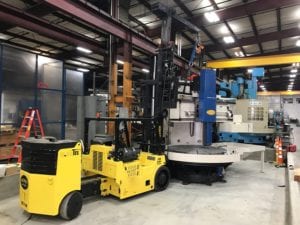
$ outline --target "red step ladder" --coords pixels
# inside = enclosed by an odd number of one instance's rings
[[[39,136],[44,137],[44,131],[43,126],[41,120],[40,114],[38,109],[28,108],[25,113],[21,126],[19,129],[14,145],[11,151],[9,159],[16,158],[18,159],[18,163],[21,163],[22,159],[22,155],[20,149],[19,152],[17,151],[20,146],[20,142],[25,139],[26,139],[32,135],[36,136],[35,137]]]

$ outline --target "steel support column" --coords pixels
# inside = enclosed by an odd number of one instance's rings
[[[132,102],[133,98],[132,93],[132,44],[128,42],[124,42],[124,56],[123,75],[123,107],[127,108],[128,110],[128,117],[131,117],[132,111]],[[131,137],[131,124],[128,124],[128,129],[129,137]]]
[[[35,56],[35,72],[33,84],[34,90],[34,107],[39,109],[40,111],[41,109],[42,108],[38,108],[42,106],[38,105],[38,59],[39,55],[37,53]]]
[[[108,112],[108,116],[113,118],[116,117],[116,100],[117,96],[118,76],[118,66],[116,62],[117,58],[117,46],[116,39],[114,36],[110,35],[109,48],[109,58],[110,56],[109,65],[109,91]],[[118,9],[118,5],[119,1],[117,0],[112,0],[111,3],[111,16],[118,19],[119,14]],[[115,131],[115,124],[112,122],[108,122],[108,134],[113,135],[114,135]]]
[[[131,111],[132,95],[132,46],[130,43],[126,42],[124,42],[124,56],[123,75],[123,106],[127,108],[128,108],[129,117],[131,115]]]
[[[62,107],[61,114],[61,139],[65,139],[65,134],[66,116],[66,70],[64,62],[61,63],[63,63],[62,80],[62,97],[61,95],[62,100],[61,107]]]
[[[300,53],[292,53],[294,54],[289,54],[273,55],[267,56],[249,57],[234,59],[217,60],[209,61],[207,63],[207,67],[210,68],[222,69],[225,68],[249,67],[263,66],[268,65],[288,64],[291,63],[300,62]]]
[[[0,48],[0,123],[1,125],[2,119],[2,115],[3,117],[2,112],[3,112],[2,105],[2,91],[3,85],[2,87],[3,81],[2,83],[3,75],[3,46],[1,43]],[[1,126],[0,125],[0,130],[1,130]]]
[[[114,55],[110,67],[111,67],[109,77],[109,92],[108,111],[108,116],[113,118],[116,117],[116,110],[117,112],[116,103],[117,94],[118,78],[118,66],[116,62],[116,58]],[[109,122],[108,125],[108,134],[113,135],[114,135],[115,127],[113,122]]]
[[[118,79],[118,66],[116,62],[116,58],[114,56],[113,59],[111,63],[111,70],[109,76],[110,76],[109,81],[109,95],[108,112],[108,116],[111,117],[116,117],[116,103]],[[110,122],[108,124],[108,134],[113,135],[114,133],[114,123]]]

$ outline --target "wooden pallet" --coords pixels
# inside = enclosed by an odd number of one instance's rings
[[[0,147],[4,147],[13,145],[15,141],[16,137],[16,133],[14,132],[15,133],[4,134],[0,135]]]
[[[15,131],[12,133],[7,133],[3,134],[3,132],[0,136],[0,159],[6,158],[6,157],[10,155],[12,149],[16,138],[16,134]]]
[[[4,159],[10,155],[12,148],[13,147],[0,147],[0,159]]]
[[[14,134],[16,131],[16,129],[14,127],[5,125],[1,125],[0,130],[0,134],[1,136],[4,135]]]

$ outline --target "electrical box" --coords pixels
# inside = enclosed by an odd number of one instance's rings
[[[267,100],[247,99],[241,99],[236,101],[236,114],[242,116],[242,122],[245,123],[252,123],[253,125],[253,132],[256,133],[272,133],[274,129],[269,129],[268,126],[268,102]]]

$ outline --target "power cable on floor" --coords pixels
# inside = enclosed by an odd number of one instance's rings
[[[23,225],[29,221],[29,219],[30,221],[32,217],[32,213],[23,223],[20,224]]]

